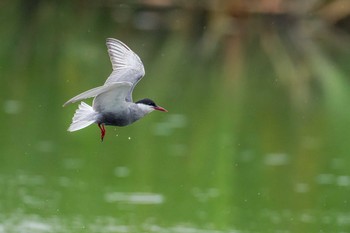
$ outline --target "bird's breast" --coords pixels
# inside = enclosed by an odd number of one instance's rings
[[[121,126],[125,126],[130,124],[132,123],[130,118],[126,115],[112,113],[108,113],[108,112],[102,114],[99,120],[99,122],[104,124],[107,125]]]

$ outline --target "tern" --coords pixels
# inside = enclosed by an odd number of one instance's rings
[[[80,101],[85,99],[94,97],[92,106],[85,103],[81,102],[72,119],[72,123],[67,130],[71,132],[82,129],[96,122],[101,132],[101,141],[103,141],[106,132],[105,125],[120,126],[127,126],[142,118],[149,113],[155,110],[166,112],[167,110],[157,105],[152,99],[145,98],[133,103],[132,93],[137,83],[142,79],[145,74],[143,63],[137,54],[132,51],[129,47],[119,40],[112,38],[106,38],[106,44],[113,70],[103,85],[86,91],[68,100],[63,106]]]

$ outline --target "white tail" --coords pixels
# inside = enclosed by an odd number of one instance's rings
[[[70,132],[79,130],[88,126],[94,123],[95,122],[98,115],[98,113],[94,111],[92,107],[87,104],[83,102],[81,102],[73,117],[72,122],[69,128],[68,129]]]

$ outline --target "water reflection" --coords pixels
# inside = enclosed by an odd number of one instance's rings
[[[118,233],[130,233],[134,232],[145,233],[240,233],[247,232],[233,229],[228,229],[223,231],[215,229],[199,227],[186,223],[184,223],[168,227],[155,224],[150,220],[138,226],[125,224],[119,219],[106,216],[99,216],[88,222],[81,217],[77,216],[72,219],[64,219],[59,217],[43,218],[36,215],[27,215],[23,213],[19,213],[9,216],[0,214],[0,220],[4,220],[6,217],[6,222],[2,221],[0,224],[0,232],[24,232],[47,233],[61,233],[82,231],[87,232]],[[264,214],[275,227],[268,232],[277,233],[282,232],[291,233],[294,231],[285,230],[281,224],[287,218],[291,225],[299,224],[311,224],[315,222],[321,222],[325,225],[324,229],[331,229],[330,227],[333,223],[344,227],[350,227],[350,215],[345,213],[328,215],[321,217],[315,215],[309,212],[305,212],[295,215],[288,211],[286,211],[279,213],[269,211]],[[248,231],[252,233],[261,231]]]
[[[234,229],[226,229],[221,231],[217,229],[211,229],[210,224],[204,228],[193,224],[182,223],[175,225],[165,226],[159,225],[153,215],[146,216],[142,222],[135,225],[128,225],[128,220],[123,215],[133,215],[133,210],[143,206],[161,206],[165,207],[173,202],[165,194],[150,192],[126,192],[106,190],[103,199],[109,206],[113,206],[123,212],[122,216],[104,215],[93,215],[89,217],[85,217],[78,214],[63,216],[62,203],[65,194],[65,190],[73,188],[79,193],[85,193],[88,185],[81,180],[74,180],[65,175],[53,180],[42,176],[29,174],[22,171],[17,173],[16,177],[1,176],[0,182],[5,191],[10,194],[23,206],[15,211],[0,214],[0,232],[37,232],[41,233],[52,232],[70,232],[80,230],[87,232],[119,232],[124,233],[139,232],[162,233],[167,232],[171,233],[198,232],[216,233],[225,232],[245,232]],[[322,224],[323,228],[331,228],[335,224],[341,227],[350,227],[350,213],[331,210],[316,211],[311,209],[302,209],[304,210],[263,208],[258,211],[261,221],[274,225],[272,232],[295,232],[284,228],[285,221],[297,225]],[[195,198],[196,202],[204,204],[220,201],[225,194],[218,188],[202,188],[196,187],[191,190],[191,194]],[[332,174],[319,174],[315,181],[321,185],[336,185],[340,187],[349,186],[349,176],[336,176]],[[117,178],[128,179],[130,170],[122,166],[114,168]],[[295,193],[307,193],[311,191],[308,183],[296,183],[295,188]],[[50,215],[46,216],[42,214],[30,214],[26,212],[31,209],[42,213],[52,210]],[[195,214],[204,220],[208,218],[207,213],[202,210]],[[62,186],[62,189],[49,189],[48,182]],[[79,160],[71,159],[67,164],[73,165],[81,164]],[[102,204],[95,195],[96,202]],[[249,232],[261,232],[256,229]],[[263,197],[259,192],[257,196]],[[114,186],[108,189],[115,189]],[[1,207],[4,208],[4,202]]]

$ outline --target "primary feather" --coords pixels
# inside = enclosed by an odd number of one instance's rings
[[[107,38],[106,43],[108,50],[109,57],[112,64],[113,71],[108,78],[105,83],[105,85],[112,82],[120,82],[125,81],[130,82],[133,84],[131,88],[126,97],[127,102],[132,102],[132,92],[136,85],[142,78],[145,74],[144,66],[140,58],[126,45],[122,42],[116,39],[111,38]]]

